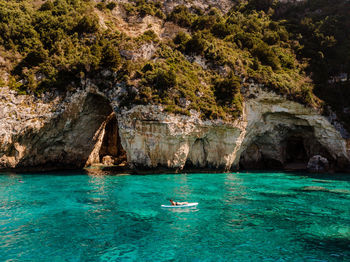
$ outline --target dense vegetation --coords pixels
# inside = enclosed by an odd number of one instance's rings
[[[313,92],[336,112],[348,129],[350,129],[350,80],[350,5],[350,1],[346,0],[307,0],[292,4],[283,4],[269,1],[251,1],[250,8],[264,10],[271,13],[273,19],[278,20],[284,19],[286,27],[292,39],[300,43],[300,48],[296,51],[299,59],[308,59],[307,73],[312,76],[315,88]]]
[[[158,103],[165,105],[165,110],[188,115],[191,109],[201,112],[203,118],[221,118],[227,120],[238,117],[242,110],[243,94],[250,82],[254,82],[294,100],[313,106],[320,106],[321,102],[315,94],[339,111],[349,102],[337,103],[338,97],[347,93],[348,81],[333,84],[330,90],[329,78],[343,72],[350,73],[349,28],[350,19],[346,16],[349,5],[339,0],[333,1],[331,6],[327,0],[308,1],[292,8],[287,4],[278,4],[274,1],[240,1],[226,15],[214,7],[203,10],[195,6],[178,5],[170,13],[166,13],[162,3],[157,1],[137,0],[121,3],[112,1],[68,0],[31,1],[27,0],[0,0],[0,56],[7,58],[7,70],[11,72],[8,81],[0,81],[0,85],[6,84],[20,92],[36,94],[49,90],[69,90],[79,87],[82,80],[88,78],[98,82],[99,88],[111,88],[117,84],[123,84],[128,91],[121,105]],[[127,35],[115,23],[115,9],[125,14],[124,20],[127,24],[130,19],[151,16],[164,22],[172,22],[180,27],[173,38],[163,37],[150,29],[136,36]],[[150,61],[132,58],[132,54],[147,45],[155,45],[155,52]]]
[[[295,39],[299,41],[303,47],[298,53],[299,57],[309,60],[309,66],[307,70],[312,76],[315,86],[314,93],[335,111],[350,131],[350,80],[350,5],[350,1],[346,0],[310,0],[303,3],[299,3],[297,7],[289,8],[287,12],[283,14],[283,18],[288,20],[287,27]]]
[[[119,53],[114,47],[115,38],[100,31],[98,17],[92,12],[93,6],[87,1],[73,0],[61,1],[57,0],[53,2],[49,1],[44,2],[40,7],[35,7],[28,1],[0,1],[0,44],[6,49],[14,53],[21,53],[22,59],[13,67],[12,76],[17,80],[23,80],[19,83],[11,79],[10,83],[20,90],[38,92],[47,88],[55,88],[68,87],[85,74],[88,74],[102,67],[119,68],[121,60]]]

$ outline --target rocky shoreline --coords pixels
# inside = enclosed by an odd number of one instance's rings
[[[120,87],[104,93],[91,83],[87,83],[84,88],[69,94],[49,99],[44,95],[41,99],[17,94],[13,91],[3,88],[0,97],[4,105],[0,111],[0,170],[56,169],[81,168],[101,164],[112,166],[124,165],[123,169],[134,172],[149,170],[153,173],[164,169],[176,171],[195,170],[201,171],[210,170],[226,171],[242,169],[288,170],[293,163],[301,163],[306,167],[312,157],[319,155],[328,162],[327,167],[321,171],[317,165],[310,171],[321,172],[347,170],[349,165],[349,145],[345,130],[339,130],[339,123],[330,121],[316,110],[292,101],[274,93],[265,91],[257,85],[252,85],[244,91],[245,97],[243,116],[233,122],[228,123],[221,120],[202,120],[197,112],[192,110],[190,116],[168,114],[161,105],[134,106],[129,109],[119,107],[119,102],[124,90]]]

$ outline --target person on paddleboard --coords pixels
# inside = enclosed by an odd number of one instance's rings
[[[190,204],[187,202],[175,202],[171,199],[168,200],[170,201],[172,206],[183,205]]]

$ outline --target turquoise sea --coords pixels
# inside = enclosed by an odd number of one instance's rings
[[[254,173],[151,175],[120,175],[100,176],[77,173],[16,174],[0,174],[0,261],[350,261],[350,175],[323,175],[315,176],[304,174],[280,173]],[[162,209],[160,205],[168,203],[169,197],[179,201],[200,202],[197,208]]]

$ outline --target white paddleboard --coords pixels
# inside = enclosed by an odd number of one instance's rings
[[[189,207],[193,207],[198,205],[198,203],[188,203],[190,204],[178,205],[161,205],[161,207],[166,208],[180,208]]]

